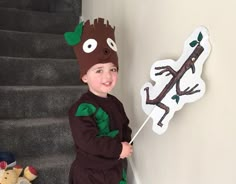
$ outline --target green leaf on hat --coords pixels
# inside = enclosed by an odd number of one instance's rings
[[[81,41],[81,37],[83,29],[83,22],[79,23],[76,27],[74,32],[68,32],[64,33],[64,37],[68,45],[72,46],[76,45]]]

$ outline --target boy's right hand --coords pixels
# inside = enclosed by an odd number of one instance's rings
[[[120,155],[120,159],[123,159],[129,156],[131,156],[132,152],[133,152],[132,145],[131,145],[127,142],[121,142],[122,146],[122,151]]]

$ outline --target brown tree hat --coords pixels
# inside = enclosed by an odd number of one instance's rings
[[[73,46],[74,51],[77,58],[80,70],[80,77],[81,79],[93,65],[100,63],[107,63],[112,62],[118,69],[118,64],[117,47],[115,41],[115,34],[114,36],[115,27],[111,27],[111,26],[107,20],[105,24],[103,18],[94,19],[94,23],[90,25],[90,21],[88,20],[84,23],[82,22],[77,25],[74,32],[66,32],[64,35],[66,41],[68,45]]]

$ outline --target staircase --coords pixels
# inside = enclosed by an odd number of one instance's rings
[[[32,184],[64,184],[68,183],[68,176],[70,165],[74,158],[75,154],[67,116],[67,112],[70,106],[79,98],[81,94],[87,90],[85,85],[82,84],[79,79],[78,66],[72,49],[65,42],[63,36],[64,32],[68,31],[72,31],[77,23],[75,19],[75,14],[72,7],[76,7],[68,0],[47,0],[7,0],[0,0],[0,141],[0,151],[9,151],[15,154],[17,164],[24,166],[33,165],[38,171],[38,177]]]

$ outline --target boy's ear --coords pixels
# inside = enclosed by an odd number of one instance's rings
[[[84,83],[87,83],[87,75],[86,74],[81,77],[83,78],[81,78]]]

